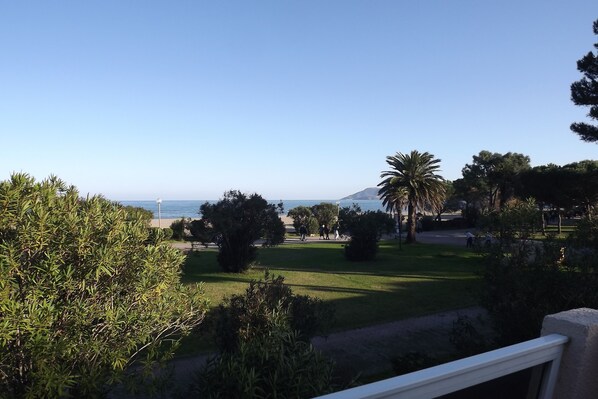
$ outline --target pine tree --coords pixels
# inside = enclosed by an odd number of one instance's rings
[[[571,98],[575,105],[589,106],[590,110],[588,114],[590,118],[598,121],[598,56],[590,52],[581,59],[577,61],[577,68],[584,76],[581,80],[574,82],[571,86]],[[571,130],[579,135],[582,140],[589,142],[598,142],[598,126],[580,122],[571,124]],[[594,34],[598,35],[598,19],[593,24],[593,30]],[[598,50],[598,42],[593,46]]]

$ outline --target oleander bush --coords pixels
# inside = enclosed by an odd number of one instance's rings
[[[333,317],[332,309],[320,300],[306,296],[294,295],[281,276],[272,276],[266,270],[264,280],[251,281],[244,294],[230,296],[215,310],[213,332],[221,355],[211,359],[199,373],[187,396],[206,398],[309,398],[330,392],[337,387],[333,380],[333,363],[316,351],[309,342],[311,337],[326,330]]]
[[[202,321],[207,305],[197,287],[180,285],[180,276],[183,256],[163,240],[161,233],[150,230],[144,216],[98,196],[82,198],[75,187],[68,186],[54,176],[39,182],[25,174],[13,174],[9,180],[0,182],[0,325],[0,398],[103,397],[116,383],[134,380],[135,375],[151,368],[158,361],[170,357],[179,339]]]

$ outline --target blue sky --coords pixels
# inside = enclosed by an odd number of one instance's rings
[[[379,183],[387,155],[414,150],[427,151],[441,159],[442,175],[451,180],[461,177],[461,168],[482,150],[504,153],[510,151],[529,155],[533,165],[596,159],[596,145],[582,142],[568,129],[571,122],[586,121],[587,108],[573,106],[570,100],[570,84],[581,77],[575,63],[598,42],[592,31],[592,22],[598,18],[598,1],[589,1],[204,1],[69,1],[41,2],[0,0],[0,180],[8,178],[13,171],[24,171],[40,179],[53,174],[78,187],[83,194],[102,194],[114,200],[156,199],[217,199],[229,188],[258,193],[269,199],[336,199]]]

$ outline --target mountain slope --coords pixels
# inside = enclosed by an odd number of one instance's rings
[[[340,199],[343,200],[375,200],[379,199],[378,192],[379,189],[376,187],[370,187],[358,192]]]

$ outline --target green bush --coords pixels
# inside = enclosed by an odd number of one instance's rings
[[[539,335],[543,319],[546,315],[581,307],[597,308],[598,304],[598,276],[593,270],[563,263],[560,243],[547,240],[539,243],[527,240],[537,225],[537,211],[524,203],[505,209],[495,217],[499,222],[499,244],[492,247],[487,255],[487,264],[484,276],[484,288],[482,292],[482,305],[488,309],[496,328],[500,345],[507,345],[537,337]]]
[[[228,297],[215,313],[213,331],[221,356],[212,359],[198,375],[196,383],[192,387],[190,395],[203,398],[307,398],[327,393],[334,389],[332,378],[333,364],[313,349],[309,343],[311,337],[324,331],[330,324],[333,314],[331,308],[318,299],[294,295],[281,276],[273,277],[266,270],[264,280],[251,281],[245,293]]]
[[[377,252],[378,246],[378,242],[383,234],[387,234],[394,231],[395,223],[392,217],[381,211],[361,213],[359,206],[352,209],[344,207],[341,213],[343,224],[343,232],[348,232],[352,236],[349,242],[345,247],[345,255],[348,260],[355,261],[361,261],[370,260],[374,258]]]
[[[219,248],[218,263],[225,272],[242,272],[248,269],[250,265],[255,259],[257,250],[254,244],[257,240],[262,239],[262,246],[273,246],[284,242],[285,228],[283,223],[279,216],[276,206],[270,204],[258,194],[246,195],[238,191],[231,190],[225,193],[224,197],[215,204],[207,202],[200,207],[201,219],[193,221],[190,228],[192,235],[202,243],[215,242]]]
[[[325,358],[309,344],[299,339],[295,333],[283,330],[274,330],[270,334],[256,337],[248,341],[241,342],[237,352],[224,354],[210,360],[204,369],[198,374],[192,387],[185,397],[229,399],[227,398],[248,399],[271,398],[310,398],[331,392],[336,388],[333,379],[333,363]]]
[[[316,334],[325,333],[332,323],[334,314],[333,309],[318,298],[294,295],[289,287],[284,284],[284,278],[280,276],[275,277],[266,272],[263,280],[252,280],[244,294],[234,295],[225,299],[223,303],[214,311],[213,319],[214,325],[213,330],[217,347],[224,352],[231,352],[236,351],[241,342],[248,342],[256,337],[268,335],[275,326],[283,326],[289,331],[296,331],[299,339],[307,341]]]
[[[172,239],[173,235],[173,230],[170,228],[162,228],[163,239],[165,240],[169,240]]]
[[[205,302],[194,287],[180,285],[180,274],[183,256],[160,238],[160,233],[150,239],[151,233],[143,216],[128,213],[126,208],[99,197],[81,198],[76,189],[52,177],[39,183],[25,174],[14,174],[9,181],[0,182],[0,338],[0,398],[101,397],[114,384],[125,379],[125,370],[134,373],[144,369],[133,365],[146,365],[172,355],[173,343],[202,321],[206,306]]]
[[[171,228],[173,233],[171,237],[175,240],[183,240],[185,237],[185,230],[187,229],[190,222],[190,219],[181,218],[180,220],[177,220],[171,223],[170,228]]]

